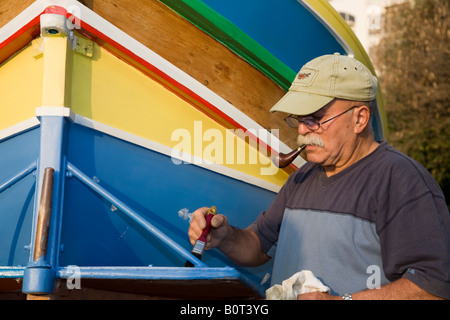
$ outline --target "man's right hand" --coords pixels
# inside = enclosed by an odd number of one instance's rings
[[[218,246],[222,240],[226,238],[229,229],[228,220],[225,216],[221,214],[217,214],[212,218],[211,223],[211,230],[207,237],[207,242],[205,248],[207,250]],[[206,227],[206,220],[205,218],[209,210],[209,207],[204,207],[197,210],[193,213],[193,217],[188,231],[189,238],[192,245],[194,245],[196,241],[200,236],[203,231]]]
[[[217,248],[223,253],[232,261],[237,264],[250,267],[258,266],[270,260],[269,256],[262,252],[259,237],[250,228],[242,229],[237,228],[230,225],[226,216],[217,213],[211,220],[211,230],[206,239],[205,249]],[[190,242],[194,245],[204,229],[206,228],[206,218],[205,218],[210,208],[204,207],[195,211],[188,232]]]

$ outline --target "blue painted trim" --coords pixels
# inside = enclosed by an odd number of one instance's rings
[[[77,275],[82,279],[119,279],[142,280],[194,280],[203,279],[207,280],[218,279],[233,279],[240,280],[242,274],[234,268],[230,267],[218,268],[200,267],[196,268],[178,267],[76,267],[79,272]],[[72,266],[59,268],[57,275],[60,278],[68,278],[74,276],[74,270]]]
[[[57,263],[57,257],[59,249],[58,239],[59,231],[59,223],[61,212],[61,203],[64,180],[64,163],[63,159],[66,147],[67,121],[64,117],[56,116],[40,116],[41,126],[40,151],[38,166],[38,184],[35,209],[33,233],[33,241],[34,243],[35,229],[37,221],[38,210],[40,203],[41,191],[45,169],[49,167],[54,169],[54,177],[53,192],[52,207],[47,249],[46,261],[54,267]],[[34,244],[33,242],[31,253],[34,251]]]
[[[195,268],[179,267],[133,267],[81,267],[75,266],[80,272],[79,274],[80,278],[111,279],[135,279],[133,280],[144,279],[154,280],[161,279],[177,280],[196,279],[216,279],[220,278],[239,279],[243,276],[237,269],[230,267],[216,268],[202,267]],[[24,273],[25,267],[0,267],[0,278],[22,278]],[[57,278],[66,279],[73,276],[74,266],[58,267],[56,273]]]
[[[256,291],[261,297],[265,297],[265,291],[262,287],[255,284],[236,269],[232,267],[214,268],[206,267],[189,268],[185,267],[95,267],[87,267],[70,266],[58,268],[57,275],[58,278],[66,279],[77,276],[81,279],[108,279],[113,280],[117,279],[140,280],[230,280],[237,280]],[[75,270],[79,273],[74,274]]]
[[[23,267],[11,267],[7,266],[9,267],[0,267],[0,279],[5,278],[22,278],[24,273],[25,268]]]
[[[37,164],[35,160],[33,163],[32,163],[13,177],[8,180],[2,184],[0,186],[0,193],[4,191],[12,186],[36,170]]]
[[[47,262],[43,261],[39,261],[37,262],[33,262],[27,266],[28,267],[24,270],[23,277],[22,292],[29,294],[48,294],[54,292],[54,286],[56,278],[56,273],[54,269]]]
[[[196,268],[176,267],[88,267],[68,266],[57,268],[55,276],[60,279],[68,279],[74,276],[74,270],[80,273],[76,274],[82,279],[97,279],[114,280],[118,279],[137,280],[215,280],[219,279],[226,280],[236,280],[240,281],[257,292],[263,297],[265,294],[263,289],[244,276],[236,269],[231,267],[215,268],[204,268],[200,267]],[[30,269],[26,269],[22,267],[0,267],[0,279],[5,278],[23,278],[25,272],[30,272]],[[43,276],[44,271],[49,271],[44,268],[40,269],[36,268],[39,271],[32,271],[33,275],[31,278],[35,279]],[[31,288],[26,289],[31,291]]]
[[[29,294],[51,294],[54,289],[58,250],[59,223],[61,212],[61,191],[63,187],[64,180],[62,179],[63,165],[63,156],[66,144],[66,132],[67,124],[64,117],[56,116],[43,116],[39,118],[41,123],[40,150],[39,160],[37,164],[37,170],[38,176],[33,220],[32,243],[30,253],[30,261],[25,270],[24,269],[22,292]],[[43,184],[44,172],[46,168],[54,168],[54,177],[52,206],[46,256],[37,262],[32,260],[35,244],[35,237],[40,203],[41,189]]]
[[[165,234],[148,221],[102,187],[91,179],[68,161],[67,166],[68,174],[71,174],[97,194],[110,202],[123,213],[125,214],[140,226],[160,240],[164,244],[187,260],[193,263],[194,267],[206,267],[208,266],[198,259],[172,239]]]

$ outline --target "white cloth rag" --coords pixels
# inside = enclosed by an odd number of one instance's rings
[[[298,295],[300,294],[312,292],[328,292],[330,291],[329,287],[323,285],[321,281],[317,279],[311,271],[307,270],[303,270],[298,272],[288,279],[284,280],[281,285],[278,284],[273,286],[266,290],[266,300],[296,300]]]

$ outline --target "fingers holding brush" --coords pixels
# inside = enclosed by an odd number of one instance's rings
[[[212,208],[204,207],[196,210],[193,214],[193,216],[188,232],[189,239],[191,244],[194,245],[199,238],[201,237],[207,227],[209,227],[207,221],[207,216]],[[215,214],[209,219],[210,223],[209,224],[211,228],[207,234],[206,239],[207,241],[206,246],[206,250],[216,246],[218,241],[221,237],[221,233],[219,229],[223,226],[227,224],[227,219],[224,215],[220,214]]]
[[[201,235],[203,231],[206,227],[206,218],[205,218],[209,210],[209,208],[208,207],[204,207],[196,210],[193,214],[193,215],[189,228],[188,233],[189,239],[191,244],[194,245],[197,240]]]

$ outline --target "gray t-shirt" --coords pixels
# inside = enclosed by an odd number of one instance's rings
[[[320,165],[307,163],[291,175],[270,207],[262,213],[250,227],[260,238],[262,248],[266,253],[276,244],[272,284],[279,283],[301,270],[311,270],[325,285],[329,286],[334,294],[353,293],[405,277],[430,293],[450,299],[450,217],[443,193],[433,178],[420,164],[383,142],[374,152],[329,179]]]

